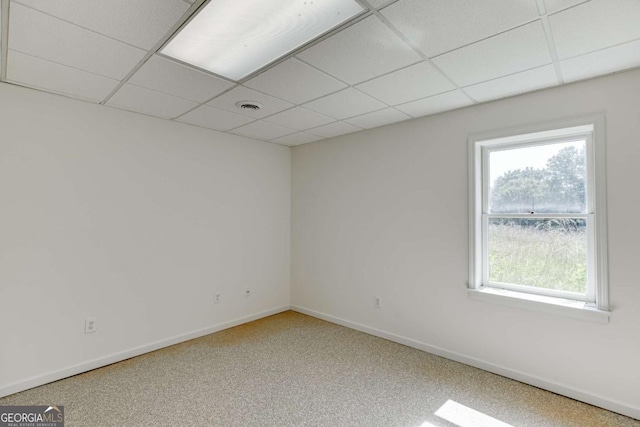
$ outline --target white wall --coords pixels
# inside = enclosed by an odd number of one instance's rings
[[[411,121],[293,148],[292,170],[292,304],[314,314],[434,351],[640,418],[640,285],[638,281],[638,261],[640,257],[640,190],[640,70],[620,74]],[[467,140],[468,134],[601,112],[606,114],[607,151],[611,320],[606,326],[538,312],[532,312],[469,299],[466,288],[468,277],[468,225]],[[382,297],[382,310],[373,309],[373,295]]]
[[[0,83],[0,396],[192,336],[289,307],[290,297],[290,152],[289,148],[76,101]],[[92,315],[98,318],[98,333],[84,335],[84,319]],[[221,292],[223,303],[213,305],[213,293]],[[246,286],[253,290],[250,298],[242,297]]]

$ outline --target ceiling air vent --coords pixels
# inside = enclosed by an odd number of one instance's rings
[[[262,104],[252,101],[240,101],[235,104],[238,108],[239,108],[243,110],[254,111],[260,110],[262,108]]]

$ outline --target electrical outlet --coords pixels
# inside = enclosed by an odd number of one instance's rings
[[[97,319],[95,318],[86,318],[85,321],[85,334],[97,332]]]
[[[250,297],[251,295],[251,290],[250,288],[246,288],[244,294],[246,298]]]
[[[214,296],[214,304],[218,304],[221,303],[221,295],[220,293],[216,293]]]
[[[379,309],[381,309],[381,298],[377,296],[374,296],[374,308]]]

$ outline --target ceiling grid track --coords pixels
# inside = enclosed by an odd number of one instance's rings
[[[536,0],[536,3],[538,10],[540,16],[546,15],[546,8],[544,2],[544,0]]]
[[[201,103],[199,103],[193,107],[174,117],[170,119],[172,120],[176,120],[181,117],[186,115],[199,108],[203,106],[205,106],[214,99],[223,95],[240,86],[239,84],[234,84],[234,85],[227,89],[222,92],[221,92]],[[165,58],[167,58],[163,55],[160,55]]]
[[[522,4],[474,3],[460,10],[463,5],[445,2],[431,5],[420,0],[352,0],[349,15],[355,15],[345,22],[333,21],[334,27],[300,45],[286,54],[283,50],[269,62],[254,71],[246,70],[226,77],[208,69],[204,61],[198,67],[173,57],[168,47],[201,11],[219,0],[167,0],[167,8],[157,8],[147,17],[144,10],[151,8],[154,0],[138,0],[118,9],[88,7],[83,0],[68,0],[59,3],[28,0],[0,0],[0,81],[31,88],[154,117],[236,135],[246,132],[252,138],[290,146],[311,141],[314,129],[318,128],[318,138],[340,135],[362,128],[366,129],[562,85],[572,82],[640,67],[636,54],[640,46],[640,31],[635,24],[640,17],[640,5],[633,0],[620,0],[620,7],[609,7],[606,0],[522,0]],[[240,100],[263,102],[264,107],[259,113],[235,108]],[[597,23],[597,29],[582,33],[583,22]],[[230,10],[246,11],[245,7],[228,0]],[[259,27],[265,16],[259,15],[249,29]],[[265,11],[273,7],[265,0]],[[268,60],[254,60],[256,66]]]
[[[127,82],[147,61],[154,54],[151,52],[147,52],[144,56],[138,63],[116,86],[100,103],[100,104],[104,105],[114,96],[116,92],[120,90]]]
[[[1,32],[0,37],[0,82],[6,82],[7,70],[8,48],[9,24],[9,0],[1,0],[0,7]]]
[[[473,104],[478,104],[478,101],[471,96],[459,85],[454,81],[438,66],[402,33],[385,17],[379,11],[374,9],[374,13],[383,24],[384,24],[406,44],[409,46],[421,57],[449,82],[458,90],[462,92]]]
[[[278,59],[248,75],[238,81],[238,84],[242,84],[287,60],[294,57],[302,52],[340,32],[372,15],[371,11],[365,11],[360,15],[342,24],[325,34],[318,37],[310,42],[306,43]],[[333,78],[339,80],[334,76],[330,76]],[[321,71],[325,74],[329,74],[323,71]]]
[[[402,113],[401,111],[372,95],[364,92],[358,88],[356,86],[378,78],[413,66],[422,62],[413,63],[402,67],[362,81],[352,85],[334,76],[329,74],[310,63],[300,58],[296,58],[296,59],[313,68],[339,81],[347,86],[347,87],[331,92],[305,102],[305,104],[330,96],[342,91],[350,88],[364,95],[372,98],[386,105],[385,107],[365,113],[356,115],[343,119],[336,119],[336,121],[347,123],[353,126],[352,124],[346,121],[347,120],[380,111],[390,108]],[[304,108],[304,104],[299,105]]]
[[[537,5],[540,17],[542,23],[550,54],[552,58],[554,69],[560,85],[564,84],[564,78],[563,78],[555,44],[552,33],[549,20],[544,2],[544,0],[536,0]]]
[[[145,55],[119,83],[99,104],[105,105],[115,94],[119,90],[124,86],[127,82],[148,60],[150,58],[171,39],[176,32],[190,19],[206,0],[196,0],[191,6],[183,15],[176,24],[173,25],[165,35]]]
[[[560,85],[564,84],[564,79],[562,75],[561,69],[556,47],[554,42],[548,17],[549,16],[545,15],[541,17],[541,21],[543,26],[549,49],[553,61],[553,65]]]
[[[113,37],[100,32],[93,29],[68,20],[51,14],[44,11],[36,8],[30,5],[17,0],[6,0],[31,10],[40,14],[45,15],[51,18],[81,29],[85,31],[90,32],[104,38],[112,40],[118,43],[123,44],[136,49],[141,50],[145,50],[139,46],[130,43]]]
[[[214,76],[235,83],[235,85],[224,91],[170,119],[175,121],[179,118],[184,116],[201,107],[206,105],[213,100],[240,86],[254,77],[276,66],[289,59],[293,58],[299,53],[316,44],[353,25],[371,15],[371,12],[365,10],[362,14],[324,34],[266,65],[237,81],[234,81],[227,78],[184,62],[178,59],[167,56],[157,51],[157,55]],[[160,46],[157,46],[156,51],[160,50],[172,39],[174,35],[196,15],[197,8],[193,12],[187,11],[190,15],[187,19],[183,20],[174,33],[163,41]],[[224,132],[230,131],[266,118],[279,113],[285,111],[295,108],[299,104],[294,104],[293,106],[286,109],[258,119],[255,119],[251,122],[235,127]],[[113,93],[109,97],[113,96],[122,85],[114,89]],[[204,7],[204,5],[199,5],[198,8]],[[135,69],[133,74],[136,72],[139,67]],[[206,0],[200,2],[205,4]],[[266,94],[268,97],[273,95]],[[326,74],[324,71],[318,70],[322,72]],[[131,77],[127,75],[127,79]]]
[[[236,83],[234,86],[218,94],[188,110],[172,119],[173,120],[181,117],[206,104],[241,85],[255,77],[280,64],[292,58],[302,62],[312,67],[318,71],[350,87],[347,83],[300,59],[296,55],[334,35],[372,15],[371,11],[365,11],[360,15],[340,25],[327,33],[320,36],[310,42],[303,45],[248,75],[237,81],[233,81],[223,76],[218,75],[186,63],[182,61],[165,55],[161,53],[156,53],[161,57],[183,64],[219,78]],[[305,102],[310,102],[338,92],[347,88],[343,88],[338,90],[311,100]],[[294,104],[293,106],[272,115],[278,114],[280,112],[290,110],[302,104]],[[269,96],[273,96],[252,88],[251,89]],[[269,115],[253,121],[260,120],[272,116]]]

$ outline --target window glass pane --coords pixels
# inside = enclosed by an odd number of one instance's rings
[[[559,143],[489,152],[489,176],[490,180],[489,213],[586,213],[586,181],[585,140],[576,142]]]
[[[585,219],[564,218],[560,219],[515,219],[489,218],[488,234],[489,281],[522,285],[586,294],[587,286],[587,235]]]

